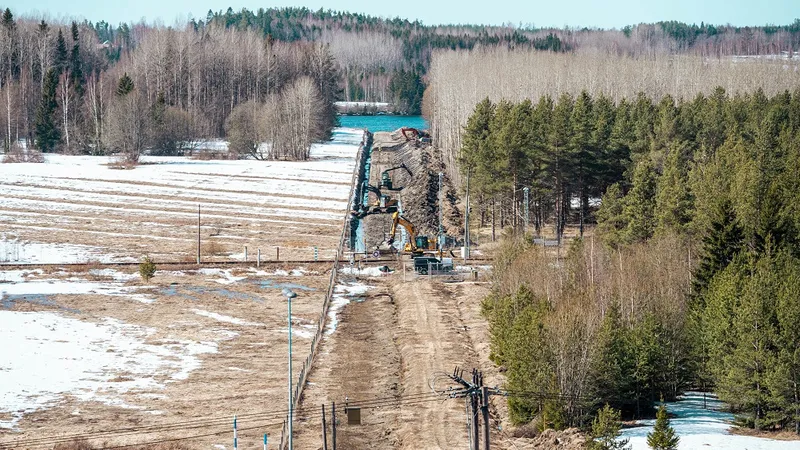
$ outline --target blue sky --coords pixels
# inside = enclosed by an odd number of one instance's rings
[[[115,24],[122,21],[159,20],[167,24],[186,19],[190,14],[199,18],[205,17],[208,10],[224,10],[231,6],[236,10],[245,7],[249,9],[274,6],[303,6],[365,13],[379,16],[418,19],[429,25],[435,24],[464,23],[497,24],[507,23],[562,27],[567,26],[618,28],[628,24],[666,20],[677,20],[687,22],[742,25],[787,24],[800,17],[800,0],[609,0],[603,1],[581,0],[465,0],[461,1],[415,0],[388,1],[384,0],[315,0],[297,1],[285,0],[281,3],[261,2],[245,0],[193,0],[8,0],[4,4],[17,14],[45,12],[52,18],[85,18],[92,21],[105,20]]]

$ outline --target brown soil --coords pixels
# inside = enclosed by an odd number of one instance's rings
[[[448,284],[420,279],[403,283],[401,273],[397,272],[386,278],[370,278],[362,281],[375,287],[364,302],[348,304],[341,314],[338,330],[322,342],[321,353],[310,376],[302,405],[306,409],[335,401],[339,409],[347,396],[351,402],[375,399],[385,399],[378,407],[362,408],[362,426],[340,424],[337,430],[337,447],[347,449],[445,449],[467,447],[466,417],[463,400],[435,396],[431,388],[431,382],[439,390],[452,384],[443,374],[452,372],[455,366],[483,369],[490,377],[493,370],[488,360],[486,328],[480,313],[480,300],[487,291],[487,285],[466,283]],[[296,442],[298,448],[321,448],[321,426],[319,418],[299,423]]]
[[[790,441],[800,441],[800,434],[795,433],[793,430],[769,431],[757,431],[753,429],[737,427],[731,427],[729,431],[733,434],[779,440]]]

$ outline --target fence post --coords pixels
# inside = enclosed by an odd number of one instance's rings
[[[325,406],[323,403],[322,408],[322,423],[323,445],[323,450],[328,450],[327,441],[327,430],[325,412]]]
[[[263,446],[263,450],[267,450],[268,446],[268,437],[266,433],[264,435]]]
[[[260,248],[258,249],[257,250],[257,268],[260,268],[260,264],[261,254]]]
[[[234,450],[238,450],[238,440],[237,423],[237,419],[236,415],[234,415],[233,426],[233,436],[234,434],[233,442]]]
[[[248,259],[248,250],[247,246],[244,246],[244,261],[246,262]]]
[[[332,402],[332,411],[331,415],[332,427],[332,444],[333,450],[336,450],[336,413],[335,402]]]
[[[276,247],[276,261],[280,261],[280,247]]]

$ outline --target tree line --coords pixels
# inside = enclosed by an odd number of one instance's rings
[[[431,25],[400,18],[383,18],[356,13],[320,9],[315,11],[307,8],[260,8],[254,11],[245,8],[238,11],[229,8],[224,11],[209,11],[205,20],[194,20],[190,23],[197,28],[213,24],[243,30],[252,29],[282,41],[319,41],[330,43],[343,75],[342,86],[347,101],[393,101],[401,94],[388,83],[401,70],[416,73],[424,84],[434,54],[438,51],[469,50],[491,47],[548,51],[635,57],[649,57],[682,54],[717,58],[734,55],[762,55],[767,54],[793,56],[800,48],[800,18],[789,25],[741,27],[727,25],[693,24],[671,21],[627,26],[618,31],[590,28],[538,28],[533,26]],[[413,97],[404,95],[403,101],[410,104]]]
[[[137,160],[143,149],[148,148],[155,154],[180,154],[196,146],[199,140],[226,136],[232,114],[240,104],[274,105],[282,112],[261,123],[263,133],[278,141],[269,157],[307,157],[310,142],[325,138],[336,123],[333,101],[339,97],[339,75],[328,47],[319,43],[280,43],[252,31],[241,31],[212,26],[197,30],[191,27],[180,30],[162,27],[138,27],[128,34],[136,37],[132,47],[121,47],[128,37],[119,38],[113,43],[97,41],[102,33],[114,34],[108,28],[73,22],[70,27],[17,19],[6,9],[0,29],[0,93],[4,100],[5,112],[0,119],[6,150],[21,141],[47,152],[85,153],[98,154],[122,150],[130,162]],[[284,150],[288,146],[299,146],[296,152]],[[248,153],[238,148],[233,156]]]
[[[717,87],[710,96],[699,95],[688,101],[665,96],[658,101],[642,94],[633,102],[618,102],[608,142],[599,147],[599,156],[622,147],[615,173],[620,179],[607,185],[597,215],[596,234],[574,241],[564,259],[557,262],[541,247],[533,247],[527,239],[508,240],[499,255],[493,292],[483,303],[490,325],[493,360],[507,368],[509,390],[548,392],[548,401],[509,400],[513,420],[521,423],[536,419],[542,427],[587,426],[591,413],[607,403],[630,418],[650,415],[658,398],[672,399],[689,388],[713,390],[732,408],[740,425],[769,430],[800,429],[800,257],[797,171],[800,167],[800,90],[767,96],[763,91],[732,95]],[[575,112],[579,101],[595,110],[606,101],[583,93],[573,104],[572,123],[568,130],[574,153],[583,133]],[[571,184],[605,173],[602,157],[586,172],[572,163]],[[608,128],[597,125],[603,113],[595,112],[594,131]]]
[[[504,99],[516,104],[527,99],[535,103],[543,96],[549,96],[555,103],[564,92],[576,98],[584,91],[594,97],[602,94],[618,105],[625,98],[628,103],[635,102],[639,93],[657,103],[667,93],[674,99],[692,99],[699,94],[710,96],[718,85],[730,92],[753,92],[760,88],[767,95],[774,95],[786,89],[794,89],[800,82],[800,71],[796,70],[797,63],[764,59],[734,60],[730,58],[711,59],[685,55],[642,57],[617,56],[600,53],[563,53],[489,48],[471,51],[448,51],[435,54],[428,77],[429,83],[422,106],[430,121],[435,145],[442,150],[450,178],[462,187],[465,181],[458,168],[458,159],[463,148],[464,128],[476,105],[487,97],[496,104]]]

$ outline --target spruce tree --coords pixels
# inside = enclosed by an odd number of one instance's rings
[[[629,333],[623,322],[618,303],[614,302],[609,307],[606,313],[596,339],[595,353],[592,359],[591,377],[593,389],[593,396],[610,405],[614,405],[619,409],[625,406],[626,401],[633,394],[632,379],[634,367],[633,355],[629,348]]]
[[[606,244],[616,248],[624,242],[624,232],[627,227],[628,222],[624,214],[624,195],[619,183],[613,183],[606,191],[602,198],[601,205],[597,213],[597,232]]]
[[[669,145],[669,152],[666,158],[662,175],[658,180],[656,200],[656,206],[658,225],[658,230],[662,232],[672,232],[683,233],[693,216],[693,197],[689,188],[688,173],[687,148],[683,142],[674,142]]]
[[[56,94],[58,83],[58,74],[55,68],[50,68],[45,76],[44,85],[41,99],[35,115],[35,132],[36,142],[39,149],[44,152],[53,152],[60,139],[60,131],[56,125],[55,114],[58,106],[56,98]]]
[[[656,418],[656,421],[653,432],[647,434],[647,443],[650,448],[654,450],[677,450],[679,438],[675,433],[675,431],[671,426],[665,406],[663,404],[659,406]]]
[[[66,42],[64,38],[61,30],[59,29],[56,42],[56,47],[54,57],[54,65],[57,71],[57,75],[59,75],[68,69],[69,63]]]
[[[70,57],[70,74],[72,87],[78,98],[82,96],[84,92],[84,84],[85,82],[81,66],[82,64],[80,53],[79,34],[78,27],[76,22],[72,22],[72,27],[71,31],[72,33],[73,45]]]
[[[777,298],[777,317],[778,331],[776,339],[779,348],[778,359],[778,365],[770,382],[770,389],[781,401],[775,402],[783,405],[783,414],[786,419],[787,426],[792,428],[796,433],[800,435],[800,260],[791,255],[791,251],[783,251],[778,257],[779,283]]]
[[[615,410],[607,404],[598,412],[592,424],[592,428],[588,445],[589,450],[624,450],[629,448],[627,439],[620,440],[621,433],[620,412]]]
[[[766,382],[777,368],[776,335],[776,301],[778,280],[772,255],[768,254],[749,267],[751,273],[741,290],[739,304],[735,309],[732,324],[734,338],[731,352],[724,357],[725,371],[718,383],[719,396],[744,412],[745,423],[758,429],[773,427],[778,421],[771,411],[770,393]]]
[[[702,240],[702,255],[692,281],[692,291],[695,296],[702,296],[714,276],[723,270],[732,262],[735,255],[743,249],[744,235],[733,210],[731,203],[727,198],[723,198],[716,206],[710,228],[705,234]]]
[[[656,174],[650,160],[644,160],[637,165],[633,175],[633,185],[625,200],[624,215],[628,225],[626,231],[626,239],[630,242],[640,242],[652,237],[656,224],[655,212]]]
[[[128,94],[133,91],[134,87],[134,83],[130,76],[125,72],[119,80],[116,92],[118,96],[122,97]]]

